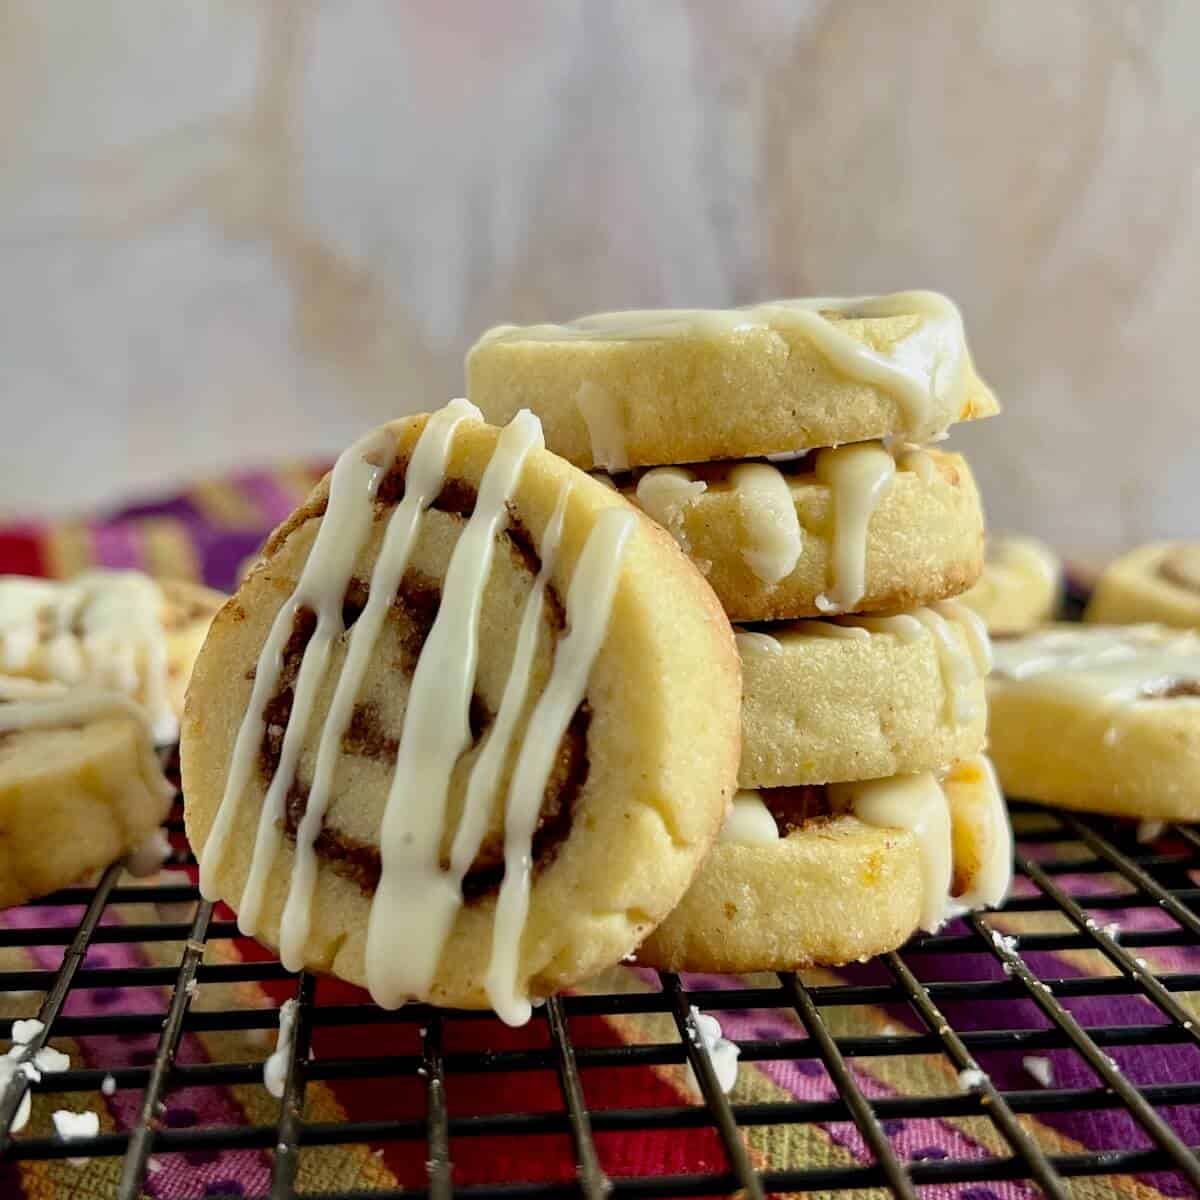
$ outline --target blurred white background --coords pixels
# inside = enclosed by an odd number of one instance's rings
[[[337,449],[372,422],[439,403],[462,389],[462,353],[485,326],[622,306],[735,304],[780,295],[939,287],[962,303],[978,365],[1007,403],[1005,416],[955,434],[978,468],[994,525],[1040,531],[1066,547],[1104,548],[1154,535],[1198,534],[1200,412],[1191,375],[1199,315],[1200,3],[1102,0],[818,0],[577,3],[529,0],[287,0],[0,0],[0,513],[61,511],[147,494],[199,474]]]

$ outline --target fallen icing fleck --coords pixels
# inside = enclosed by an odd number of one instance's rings
[[[295,998],[286,1001],[279,1010],[279,1032],[276,1048],[264,1063],[263,1071],[264,1083],[269,1093],[277,1099],[281,1099],[284,1093],[288,1064],[291,1054],[294,1038],[297,1009]]]
[[[727,1094],[731,1091],[737,1079],[740,1048],[723,1036],[723,1030],[717,1018],[703,1013],[696,1007],[692,1005],[691,1012],[699,1038],[698,1044],[707,1052],[721,1090]],[[698,1094],[702,1094],[698,1080],[689,1062],[687,1069],[688,1085]]]
[[[65,1141],[79,1140],[96,1137],[99,1132],[99,1115],[92,1111],[77,1113],[67,1110],[57,1110],[51,1115],[58,1137]]]
[[[1023,1056],[1022,1064],[1027,1073],[1044,1088],[1051,1088],[1054,1083],[1054,1071],[1052,1062],[1048,1057],[1040,1056]]]

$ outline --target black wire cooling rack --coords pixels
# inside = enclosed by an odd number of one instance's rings
[[[583,993],[552,999],[534,1017],[527,1046],[494,1048],[489,1039],[505,1031],[489,1016],[412,1007],[388,1014],[360,1001],[321,1000],[329,981],[289,977],[275,960],[251,961],[210,953],[237,933],[187,882],[136,884],[111,867],[94,889],[72,889],[27,907],[38,919],[0,926],[0,962],[15,949],[62,956],[53,968],[0,969],[0,1003],[30,993],[27,1011],[46,1026],[24,1051],[30,1057],[47,1042],[156,1039],[137,1065],[77,1067],[33,1083],[35,1119],[23,1133],[9,1132],[28,1080],[18,1070],[0,1096],[0,1184],[33,1160],[71,1159],[79,1172],[104,1171],[118,1200],[153,1195],[152,1173],[164,1160],[226,1150],[257,1152],[270,1166],[260,1196],[347,1200],[420,1195],[489,1198],[625,1195],[651,1197],[807,1192],[917,1196],[926,1185],[959,1185],[963,1200],[986,1200],[1003,1181],[1025,1181],[1049,1197],[1070,1197],[1079,1177],[1137,1178],[1170,1195],[1200,1195],[1195,1128],[1200,1128],[1200,1048],[1195,1001],[1200,1000],[1200,888],[1200,835],[1171,827],[1150,844],[1136,842],[1132,826],[1017,805],[1017,884],[1005,912],[972,916],[870,964],[807,980],[791,974],[724,981],[643,972],[641,990]],[[209,989],[251,984],[294,995],[299,1011],[282,1100],[273,1119],[248,1125],[164,1120],[178,1089],[262,1088],[262,1060],[274,1046],[278,1015],[272,1008],[192,1003]],[[830,1081],[826,1097],[746,1100],[722,1094],[692,1008],[722,1015],[773,1012],[792,1021],[787,1037],[774,1025],[739,1040],[742,1063],[793,1065]],[[422,1179],[406,1189],[296,1191],[302,1157],[334,1146],[419,1147]],[[601,1073],[633,1067],[678,1071],[686,1061],[698,1086],[697,1101],[630,1108],[589,1103],[590,1081]],[[306,1094],[318,1080],[423,1090],[420,1115],[328,1120],[306,1113]],[[675,1138],[708,1129],[718,1156],[667,1174],[619,1173],[609,1165],[612,1147],[636,1138]],[[477,1149],[498,1139],[514,1150],[555,1144],[576,1168],[568,1177],[527,1181],[490,1177]],[[857,1155],[821,1162],[763,1157],[761,1137],[817,1125],[859,1138]],[[61,1141],[43,1119],[50,1103],[97,1108],[117,1093],[130,1116],[88,1140]],[[260,1031],[261,1053],[234,1061],[189,1061],[179,1047],[197,1031]],[[919,1118],[935,1118],[971,1132],[976,1152],[912,1153],[896,1130]],[[638,1044],[593,1044],[572,1032],[589,1019],[643,1018],[653,1013],[669,1036]],[[868,1067],[899,1070],[908,1062],[940,1065],[945,1086],[917,1095],[872,1086]],[[158,998],[138,1012],[72,1014],[72,996],[117,986]],[[503,1098],[512,1079],[536,1071],[554,1078],[554,1102],[538,1111],[507,1111]],[[120,968],[91,965],[98,947],[154,946],[162,964]],[[313,1036],[334,1027],[354,1033],[355,1054],[325,1054]],[[459,1112],[453,1099],[480,1087],[499,1099],[499,1112]],[[1013,1074],[1013,1060],[1053,1063],[1069,1082]],[[1070,1137],[1071,1123],[1090,1113],[1106,1144],[1086,1146]],[[408,1053],[379,1052],[380,1031],[398,1026],[411,1038]],[[893,1019],[865,1033],[846,1016],[869,1009]],[[175,814],[176,867],[190,863]],[[1139,1078],[1142,1062],[1157,1063],[1158,1078]],[[114,919],[128,905],[139,920]]]

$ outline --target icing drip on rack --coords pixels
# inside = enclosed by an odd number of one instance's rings
[[[865,594],[868,527],[871,516],[890,486],[895,474],[896,461],[880,442],[866,442],[818,451],[814,474],[830,488],[834,521],[829,563],[830,588],[816,599],[817,608],[832,613],[852,610]]]
[[[168,650],[163,625],[165,601],[158,584],[140,572],[96,570],[63,582],[16,577],[0,578],[0,671],[27,674],[71,685],[84,684],[94,689],[123,693],[141,703],[149,717],[156,742],[173,742],[179,729],[168,695]]]
[[[493,928],[492,955],[485,981],[488,997],[498,1015],[509,1024],[523,1024],[530,1016],[530,1001],[518,985],[520,940],[528,910],[532,864],[531,843],[544,790],[551,773],[557,748],[573,713],[583,700],[590,671],[606,632],[618,580],[614,564],[619,562],[626,542],[637,520],[632,513],[622,509],[606,509],[597,517],[575,567],[566,598],[567,633],[557,644],[551,675],[535,708],[510,781],[505,814],[504,876],[497,902]]]
[[[469,708],[476,681],[481,608],[496,543],[529,453],[543,445],[540,422],[523,410],[502,430],[446,569],[437,614],[417,658],[380,833],[381,872],[368,919],[364,969],[372,995],[385,1008],[428,994],[463,900],[462,885],[487,831],[490,811],[524,711],[550,581],[555,569],[571,487],[564,483],[542,539],[540,568],[524,604],[510,670],[500,704],[473,765],[447,871],[439,862],[453,768],[471,744]],[[316,613],[316,626],[303,651],[279,759],[260,812],[250,873],[239,906],[239,926],[249,934],[261,926],[266,881],[282,846],[283,811],[336,639],[345,637],[342,601],[374,519],[376,491],[394,461],[393,435],[380,429],[352,446],[334,466],[325,513],[292,596],[279,610],[256,666],[251,698],[235,743],[222,802],[200,859],[201,889],[211,899],[263,735],[266,706],[278,690],[285,646],[302,609]],[[562,736],[585,695],[589,674],[607,631],[623,550],[637,518],[624,507],[604,510],[593,522],[574,567],[566,600],[567,632],[555,645],[551,670],[516,756],[505,809],[505,871],[494,923],[488,994],[501,1017],[512,1022],[528,1020],[531,1003],[519,980],[520,944],[529,905],[533,836]],[[294,862],[280,927],[281,959],[291,970],[303,966],[319,872],[315,847],[332,795],[334,772],[378,638],[419,536],[423,516],[442,490],[455,431],[462,421],[481,419],[473,405],[456,400],[427,420],[406,468],[404,495],[391,514],[369,582],[367,603],[349,631],[345,658],[317,743],[313,780],[296,834]]]
[[[799,334],[837,371],[849,379],[875,386],[895,399],[905,421],[905,431],[912,440],[925,441],[941,431],[933,418],[936,401],[947,401],[956,418],[962,408],[968,374],[967,352],[961,314],[946,296],[925,290],[852,298],[806,298],[775,301],[733,310],[653,310],[600,313],[562,324],[495,327],[484,334],[475,349],[500,342],[524,342],[665,340],[692,337],[724,337],[754,329]],[[852,336],[832,317],[873,319],[915,315],[921,319],[915,329],[883,351]]]

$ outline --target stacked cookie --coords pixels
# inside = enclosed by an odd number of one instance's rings
[[[467,363],[470,398],[494,424],[527,407],[542,419],[548,447],[586,469],[598,471],[669,531],[706,577],[736,628],[744,679],[740,789],[720,839],[682,903],[638,951],[641,960],[672,969],[753,970],[839,963],[895,947],[917,928],[935,929],[949,913],[1000,901],[1007,886],[1011,841],[1003,803],[983,750],[987,720],[983,678],[991,662],[987,634],[975,614],[952,599],[974,584],[982,569],[983,525],[979,496],[961,456],[930,448],[953,422],[996,413],[996,399],[974,371],[957,308],[941,295],[915,292],[867,299],[788,301],[729,311],[658,311],[603,314],[560,325],[493,328],[471,351]]]

